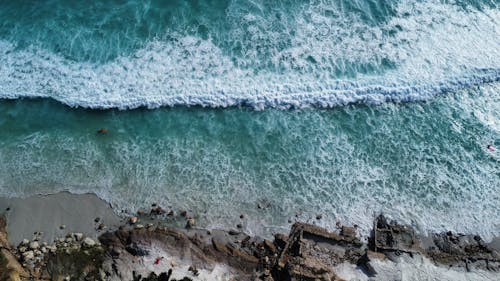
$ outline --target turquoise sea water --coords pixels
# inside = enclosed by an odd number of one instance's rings
[[[239,213],[247,213],[246,231],[264,235],[287,226],[289,217],[312,221],[321,212],[325,218],[317,223],[333,228],[337,219],[369,228],[373,217],[381,211],[424,231],[448,229],[491,236],[500,234],[500,176],[499,153],[486,151],[486,144],[500,145],[500,12],[497,1],[245,1],[241,0],[155,1],[100,1],[0,1],[0,195],[21,196],[65,190],[96,193],[120,209],[131,211],[155,203],[194,210],[202,226],[229,228],[239,222]],[[96,135],[98,128],[108,128],[108,135]],[[256,208],[258,204],[271,206],[264,210]]]

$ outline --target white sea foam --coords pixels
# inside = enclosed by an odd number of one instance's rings
[[[498,153],[489,153],[484,146],[499,139],[489,121],[499,118],[498,82],[442,98],[432,104],[404,107],[388,104],[378,109],[368,108],[344,109],[360,120],[341,118],[332,111],[267,111],[240,118],[246,112],[226,110],[220,117],[228,122],[212,119],[216,111],[190,112],[189,118],[178,111],[157,111],[160,115],[143,119],[124,118],[132,130],[121,133],[115,131],[106,144],[83,126],[70,133],[50,129],[17,137],[0,145],[0,194],[25,197],[34,193],[52,193],[67,189],[76,193],[92,192],[111,203],[116,209],[132,212],[154,203],[180,210],[192,210],[200,226],[228,229],[242,222],[238,215],[245,212],[244,228],[249,234],[264,235],[289,231],[288,219],[306,221],[334,230],[337,219],[346,224],[358,224],[362,236],[368,236],[375,216],[381,213],[399,222],[412,225],[422,234],[446,231],[479,234],[487,241],[500,234],[500,221],[498,173]],[[243,132],[251,140],[247,142],[226,142],[228,137],[241,137]],[[189,123],[190,130],[165,128],[169,123],[173,128],[187,126],[175,120],[180,118]],[[353,130],[351,126],[364,126],[372,124],[371,129]],[[256,208],[258,203],[270,208],[264,210]],[[249,145],[251,153],[237,145]],[[227,127],[240,126],[228,134]],[[320,212],[324,218],[319,221],[314,217]],[[136,132],[140,126],[148,129],[142,133]],[[213,141],[205,132],[218,138]],[[459,130],[479,130],[472,133]]]
[[[12,42],[0,41],[0,98],[49,97],[69,105],[96,108],[133,108],[142,106],[153,108],[161,106],[196,105],[211,107],[248,106],[259,109],[269,107],[302,107],[307,106],[330,107],[359,102],[374,103],[424,100],[444,92],[500,79],[500,24],[500,10],[487,8],[482,11],[466,10],[450,4],[404,1],[396,7],[397,16],[377,27],[370,26],[356,18],[324,17],[325,10],[332,8],[320,1],[304,9],[290,28],[295,30],[290,46],[282,49],[270,48],[269,53],[273,68],[253,69],[260,59],[257,49],[245,49],[245,56],[235,57],[228,55],[211,41],[177,33],[170,34],[171,41],[159,40],[150,43],[133,54],[102,64],[73,61],[37,47],[18,49]],[[248,22],[248,28],[231,33],[236,39],[239,33],[272,43],[274,39],[270,27],[258,22],[258,17],[249,14],[241,17]],[[380,69],[371,74],[355,74],[354,78],[332,77],[335,70],[343,72],[357,65],[373,65]],[[395,67],[385,70],[380,66],[383,60],[392,61]],[[309,63],[312,58],[316,63]]]
[[[435,264],[427,258],[416,254],[412,259],[404,254],[395,261],[374,259],[370,261],[370,265],[378,273],[373,276],[369,276],[360,269],[354,265],[346,263],[340,265],[335,268],[335,272],[342,278],[346,280],[369,281],[417,280],[438,281],[491,281],[498,280],[498,273],[476,269],[469,272],[462,268],[455,268],[440,266]]]

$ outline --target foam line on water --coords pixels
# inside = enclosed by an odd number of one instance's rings
[[[294,219],[298,211],[300,220],[334,228],[336,220],[351,224],[358,224],[363,234],[368,235],[374,217],[381,212],[401,222],[411,224],[422,233],[448,231],[479,234],[489,240],[500,232],[498,152],[490,153],[485,144],[499,145],[499,82],[437,98],[430,103],[417,103],[406,106],[387,104],[377,107],[349,106],[334,110],[305,110],[293,111],[269,110],[258,112],[237,109],[219,110],[160,109],[153,111],[113,111],[99,112],[68,109],[58,104],[43,101],[0,103],[0,130],[11,132],[0,136],[0,194],[19,196],[68,190],[78,193],[94,192],[120,210],[132,212],[156,203],[179,210],[192,209],[200,226],[231,228],[240,222],[239,213],[246,213],[245,230],[258,235],[266,235],[278,231],[287,231],[289,219]],[[110,129],[110,134],[103,138],[96,136],[95,129],[102,126]],[[319,222],[314,218],[319,212],[325,216]],[[259,203],[270,208],[257,209]]]
[[[401,1],[395,8],[396,16],[377,26],[370,26],[356,17],[325,17],[326,11],[332,7],[323,1],[308,5],[291,24],[296,30],[288,46],[278,48],[276,40],[267,28],[273,28],[257,21],[258,17],[249,12],[243,18],[251,26],[233,34],[237,40],[240,33],[255,32],[252,38],[259,38],[267,42],[268,68],[259,63],[263,58],[258,48],[245,50],[245,56],[235,56],[230,54],[210,38],[206,39],[173,31],[167,38],[151,41],[135,53],[104,63],[74,61],[36,46],[18,49],[15,43],[4,40],[0,41],[0,97],[10,99],[26,97],[49,97],[69,105],[93,108],[122,108],[173,106],[179,105],[213,107],[246,106],[258,109],[273,107],[283,108],[298,107],[330,107],[360,102],[377,104],[389,101],[398,102],[426,100],[441,93],[500,80],[500,46],[499,9],[465,10],[453,4]],[[373,66],[374,71],[361,71],[362,66]],[[325,35],[322,26],[328,31]]]

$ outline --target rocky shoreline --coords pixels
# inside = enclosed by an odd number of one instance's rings
[[[368,241],[363,241],[358,237],[356,228],[339,224],[334,232],[314,225],[296,222],[288,234],[275,234],[272,240],[250,236],[238,230],[207,230],[196,227],[196,221],[186,212],[174,212],[155,205],[147,212],[141,211],[136,215],[128,218],[117,228],[108,228],[95,217],[93,222],[99,231],[98,240],[81,233],[69,233],[50,242],[41,242],[43,233],[35,232],[31,240],[25,239],[15,246],[9,241],[6,216],[0,214],[0,280],[264,280],[268,281],[291,280],[498,280],[500,276],[500,251],[484,241],[479,236],[458,234],[450,232],[433,234],[428,237],[418,237],[412,227],[399,224],[380,215],[374,221],[372,233]],[[172,227],[165,223],[173,219],[185,221],[185,227]],[[405,264],[420,269],[414,272],[401,266]]]

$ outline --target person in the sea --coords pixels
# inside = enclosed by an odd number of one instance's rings
[[[487,145],[487,149],[491,152],[497,151],[496,150],[496,148],[492,145]]]
[[[108,133],[108,130],[104,128],[102,128],[98,130],[97,133],[100,134],[104,134]]]

